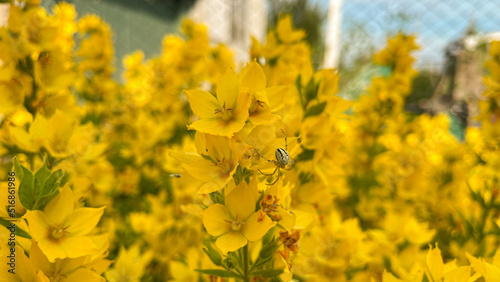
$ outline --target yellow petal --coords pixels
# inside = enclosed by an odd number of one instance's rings
[[[249,115],[249,119],[252,124],[259,125],[269,125],[279,120],[280,116],[271,113],[270,109],[267,105],[263,105],[265,106],[261,107]]]
[[[294,210],[294,213],[296,217],[296,220],[295,225],[293,229],[303,229],[307,227],[311,223],[313,219],[313,215],[309,213],[299,210]]]
[[[433,249],[432,250],[432,246],[428,251],[426,261],[428,270],[431,277],[429,280],[434,281],[439,281],[443,278],[444,266],[441,254],[441,251],[437,247]]]
[[[50,225],[46,216],[43,212],[37,210],[35,211],[30,211],[25,215],[24,216],[28,222],[29,227],[31,236],[36,240],[41,240],[47,237],[47,235],[50,229]]]
[[[88,237],[66,237],[58,242],[59,248],[64,251],[66,257],[73,258],[97,253],[99,250],[93,241]],[[50,257],[49,258],[50,261]]]
[[[220,185],[216,182],[212,181],[202,184],[198,189],[197,194],[202,195],[206,195],[213,192],[220,190],[224,187],[224,185]]]
[[[43,254],[44,254],[51,263],[55,262],[56,257],[57,258],[65,258],[66,256],[64,250],[60,248],[58,243],[52,240],[48,240],[46,239],[38,241],[38,245]]]
[[[8,129],[10,137],[13,143],[17,145],[20,148],[26,151],[33,152],[37,151],[39,148],[35,146],[34,140],[32,136],[22,128],[13,126],[7,126]]]
[[[277,224],[274,222],[266,215],[260,222],[258,221],[259,217],[259,213],[253,213],[250,218],[246,221],[241,230],[244,236],[250,241],[256,241],[263,237],[269,230],[271,228]]]
[[[267,90],[260,90],[262,91],[258,91],[253,94],[254,95],[254,99],[257,100],[261,101],[268,105],[270,104],[267,92]],[[272,88],[267,88],[271,91],[274,89]]]
[[[209,118],[198,120],[187,126],[188,128],[189,129],[198,131],[204,133],[206,133],[214,135],[223,135],[221,134],[220,134],[223,129],[225,125],[224,121],[217,117],[215,118]]]
[[[170,156],[182,162],[182,167],[191,175],[197,179],[201,181],[208,182],[213,182],[214,178],[218,175],[219,168],[213,165],[211,161],[205,159],[199,155],[188,153],[182,153],[171,151]]]
[[[245,181],[241,181],[240,184],[227,195],[225,200],[225,204],[230,214],[234,220],[243,221],[247,220],[250,215],[255,212],[255,201],[256,203],[255,195],[250,187],[246,183]]]
[[[43,272],[48,274],[52,267],[52,266],[50,262],[44,254],[40,248],[39,245],[33,242],[30,249],[30,259],[37,269],[39,269]]]
[[[34,121],[30,127],[29,132],[36,138],[46,138],[48,125],[48,120],[42,115],[36,115]]]
[[[281,219],[279,222],[280,226],[281,226],[286,229],[291,231],[294,227],[296,223],[296,215],[291,213],[291,212],[280,207],[278,209],[278,215],[279,215]]]
[[[468,260],[470,265],[472,266],[475,271],[482,274],[485,273],[485,267],[484,262],[478,259],[466,252],[466,254],[465,254]]]
[[[269,101],[269,106],[275,111],[282,109],[284,105],[285,98],[289,97],[288,92],[290,87],[288,86],[274,86],[266,89],[266,93],[268,97]]]
[[[20,281],[33,281],[35,280],[36,272],[36,268],[31,262],[29,258],[25,255],[24,251],[21,247],[17,246],[16,245],[15,251],[16,249],[16,274],[19,275]],[[6,271],[8,270],[2,269],[2,271]],[[0,281],[4,281],[1,278]]]
[[[67,145],[70,138],[74,131],[76,124],[75,120],[68,115],[59,110],[57,110],[55,114],[49,119],[47,130],[47,138],[45,141],[45,145],[52,155],[60,157],[65,157],[68,153],[68,147]]]
[[[80,268],[70,274],[67,278],[67,281],[78,282],[97,282],[106,281],[103,277],[88,269],[82,268]]]
[[[292,24],[292,19],[290,15],[285,15],[287,16],[282,16],[278,21],[276,29],[279,39],[283,42],[287,43],[296,41],[300,40],[305,36],[305,32],[302,30],[294,30]]]
[[[46,215],[48,220],[51,225],[60,225],[69,214],[71,214],[74,208],[74,195],[71,189],[67,185],[61,189],[59,194],[44,208],[44,212]]]
[[[492,264],[497,267],[500,268],[500,249],[497,249],[493,258]]]
[[[210,235],[214,236],[218,236],[228,232],[231,230],[231,223],[227,221],[232,221],[228,211],[226,207],[220,204],[214,204],[203,211],[201,214],[203,218],[203,224]]]
[[[229,252],[235,251],[242,247],[246,245],[248,241],[247,240],[240,232],[233,231],[228,233],[227,233],[218,238],[215,243],[218,248],[225,254]]]
[[[195,115],[203,119],[206,118],[211,118],[215,117],[215,110],[220,108],[219,104],[216,98],[211,94],[207,92],[200,90],[192,90],[190,91],[186,91],[187,97],[190,104],[191,108]]]
[[[484,277],[486,282],[495,282],[500,281],[500,269],[490,263],[484,262],[485,268],[485,273],[483,273],[483,277]]]
[[[220,130],[217,134],[217,135],[231,137],[236,133],[238,132],[244,127],[246,119],[248,118],[248,111],[247,114],[245,118],[240,120],[235,120],[228,123],[224,124],[224,126],[220,128]]]
[[[241,87],[247,87],[253,92],[264,90],[266,85],[266,77],[262,68],[257,62],[251,62],[246,65],[241,72],[242,79],[241,80]]]
[[[70,232],[71,236],[82,236],[87,234],[91,232],[95,227],[99,221],[104,211],[104,207],[100,208],[81,208],[76,210],[67,217],[62,226],[69,226],[66,231]]]
[[[40,270],[38,271],[37,272],[37,276],[35,281],[38,282],[50,282],[50,279]]]
[[[462,282],[468,282],[470,275],[471,271],[471,267],[469,266],[463,266],[452,270],[444,274],[444,279],[445,281]]]
[[[241,122],[245,122],[247,119],[249,115],[248,110],[250,106],[251,102],[251,96],[249,92],[244,91],[239,93],[236,107],[233,112],[233,116],[235,121]]]
[[[208,155],[214,159],[218,159],[220,160],[225,159],[229,159],[232,157],[233,151],[232,149],[234,142],[231,142],[231,140],[224,136],[217,136],[213,135],[205,134],[205,145],[202,150],[204,155]],[[201,135],[200,133],[196,135]]]
[[[228,69],[225,73],[220,79],[217,85],[217,99],[221,107],[225,105],[226,109],[230,108],[234,110],[237,100],[239,92],[239,84],[237,75],[232,69]]]

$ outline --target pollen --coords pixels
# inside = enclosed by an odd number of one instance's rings
[[[225,221],[231,223],[231,229],[234,231],[239,231],[241,229],[242,225],[246,224],[245,223],[244,221],[238,221],[236,220],[234,221],[227,220]]]
[[[215,109],[215,114],[220,114],[225,121],[230,120],[232,118],[232,114],[229,112],[233,110],[232,108],[226,108],[226,102],[224,102],[223,106],[221,108]]]
[[[69,232],[65,230],[69,227],[66,227],[54,226],[51,231],[50,233],[50,237],[55,240],[56,240],[63,238],[66,234],[70,233]]]

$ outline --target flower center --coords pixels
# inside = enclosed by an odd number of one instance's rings
[[[65,236],[65,234],[69,233],[70,232],[66,231],[67,227],[61,228],[63,227],[57,226],[53,226],[55,227],[52,227],[51,237],[54,239],[59,239]]]
[[[226,108],[226,104],[225,101],[222,107],[223,108],[219,108],[215,110],[215,114],[220,114],[223,120],[227,121],[231,119],[233,115],[229,112],[233,110],[232,108]]]
[[[242,228],[240,227],[245,224],[245,222],[237,221],[233,221],[225,220],[230,223],[231,223],[231,227],[233,231],[238,231]]]
[[[216,160],[215,164],[221,171],[221,177],[227,177],[234,167],[234,161],[230,159],[225,159],[225,157],[223,157],[220,161],[217,157]]]
[[[254,100],[251,105],[248,112],[253,113],[259,109],[259,107],[264,107],[264,102],[259,100]]]

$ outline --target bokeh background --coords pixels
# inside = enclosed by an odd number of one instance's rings
[[[147,59],[160,54],[161,42],[165,34],[179,34],[181,22],[186,18],[191,18],[208,26],[211,42],[223,43],[231,47],[241,67],[248,59],[248,52],[251,42],[249,33],[262,42],[265,38],[267,30],[274,29],[280,13],[292,14],[295,27],[307,30],[307,42],[311,45],[314,68],[335,68],[339,70],[341,96],[355,99],[369,83],[372,76],[384,73],[383,69],[374,65],[371,60],[373,54],[385,44],[386,38],[400,31],[417,34],[417,39],[420,49],[415,55],[417,60],[415,64],[419,74],[415,79],[412,93],[407,99],[406,110],[417,113],[426,113],[448,112],[452,121],[452,131],[458,138],[463,138],[463,129],[466,124],[475,125],[471,117],[477,114],[477,102],[484,89],[480,78],[486,73],[483,64],[487,57],[487,45],[491,40],[500,39],[500,2],[485,0],[472,1],[436,0],[410,1],[358,0],[198,0],[71,0],[66,2],[74,4],[79,15],[96,13],[112,26],[116,63],[116,79],[124,68],[119,58],[136,50],[143,50]],[[43,5],[48,8],[61,1],[43,1]]]

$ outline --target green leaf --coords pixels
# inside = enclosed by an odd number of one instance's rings
[[[260,268],[273,260],[273,256],[268,256],[270,257],[264,258],[259,257],[258,259],[252,267],[253,268]],[[272,267],[272,265],[269,266]]]
[[[67,172],[66,172],[60,181],[59,187],[63,187],[65,184],[69,182],[70,178],[70,174]]]
[[[41,168],[36,172],[34,176],[35,180],[34,184],[35,194],[38,198],[42,196],[43,196],[42,192],[44,184],[51,173],[51,172],[47,167],[45,161]]]
[[[34,209],[41,210],[53,199],[59,194],[59,190],[57,188],[53,193],[40,197],[34,207]]]
[[[216,192],[209,193],[209,195],[211,199],[214,204],[218,203],[224,205],[225,203],[225,198],[224,194],[219,191],[214,191]]]
[[[201,156],[205,159],[210,161],[214,163],[216,163],[216,161],[211,157],[207,155],[201,154]]]
[[[23,170],[18,160],[17,156],[13,158],[13,162],[14,168],[16,175],[16,176],[19,180],[20,183],[23,179],[24,175]]]
[[[14,157],[13,162],[14,162],[14,166],[16,173],[19,177],[20,181],[19,190],[19,198],[21,203],[25,208],[29,210],[33,210],[33,207],[36,201],[36,197],[34,189],[34,177],[32,172],[28,169],[20,164],[17,158],[18,157]]]
[[[264,246],[271,242],[274,238],[274,232],[276,228],[276,226],[275,226],[270,229],[269,230],[262,238],[262,246]],[[262,194],[264,194],[263,192]]]
[[[52,172],[45,182],[43,186],[42,192],[41,195],[44,196],[54,193],[54,191],[58,191],[58,188],[61,180],[64,175],[63,171],[60,168],[59,170]]]
[[[285,271],[282,269],[267,269],[265,270],[259,270],[252,273],[252,275],[256,276],[260,276],[264,278],[273,278],[278,276]]]
[[[230,270],[238,267],[243,265],[242,255],[240,253],[241,247],[238,251],[232,252],[228,252],[226,257],[225,258],[222,263],[224,268]]]
[[[16,225],[16,230],[15,232],[16,236],[22,237],[26,238],[31,239],[31,237],[29,233],[20,228]],[[9,227],[11,224],[11,222],[2,218],[0,218],[0,225],[7,227]]]
[[[36,202],[33,209],[40,210],[44,208],[46,204],[48,204],[52,199],[56,197],[60,190],[58,189],[60,182],[64,175],[63,171],[60,169],[51,173],[47,168],[48,173],[48,177],[42,178],[37,180],[37,174],[45,167],[45,163],[35,175],[35,186]],[[44,176],[44,172],[46,175],[46,170],[39,175]],[[40,181],[43,179],[43,182]]]
[[[295,158],[296,162],[305,161],[313,159],[315,151],[316,150],[312,150],[306,149],[304,148],[302,152]]]
[[[311,78],[306,86],[305,85],[304,91],[304,95],[306,100],[305,102],[305,106],[307,106],[311,100],[318,98],[317,97],[318,90],[319,88],[319,82],[318,84],[314,83],[314,79],[312,76]]]
[[[259,258],[266,258],[272,256],[279,246],[278,244],[279,240],[279,238],[276,238],[276,239],[262,246],[262,248],[259,254]]]
[[[233,176],[234,181],[236,185],[239,185],[243,177],[243,169],[241,165],[239,163],[237,167],[237,168]]]
[[[314,105],[307,109],[303,117],[303,119],[307,118],[308,117],[315,116],[321,114],[324,110],[326,106],[326,102],[321,102],[321,103]]]
[[[222,277],[227,277],[238,278],[243,279],[243,277],[235,273],[230,272],[226,270],[218,269],[195,269],[195,271],[205,274],[217,276]]]
[[[305,109],[304,98],[303,99],[302,88],[301,79],[301,75],[299,74],[296,79],[295,81],[295,85],[297,89],[299,96],[302,108]]]
[[[214,264],[218,266],[222,266],[222,257],[218,251],[211,245],[210,241],[207,241],[205,244],[206,248],[203,248],[203,250]]]

